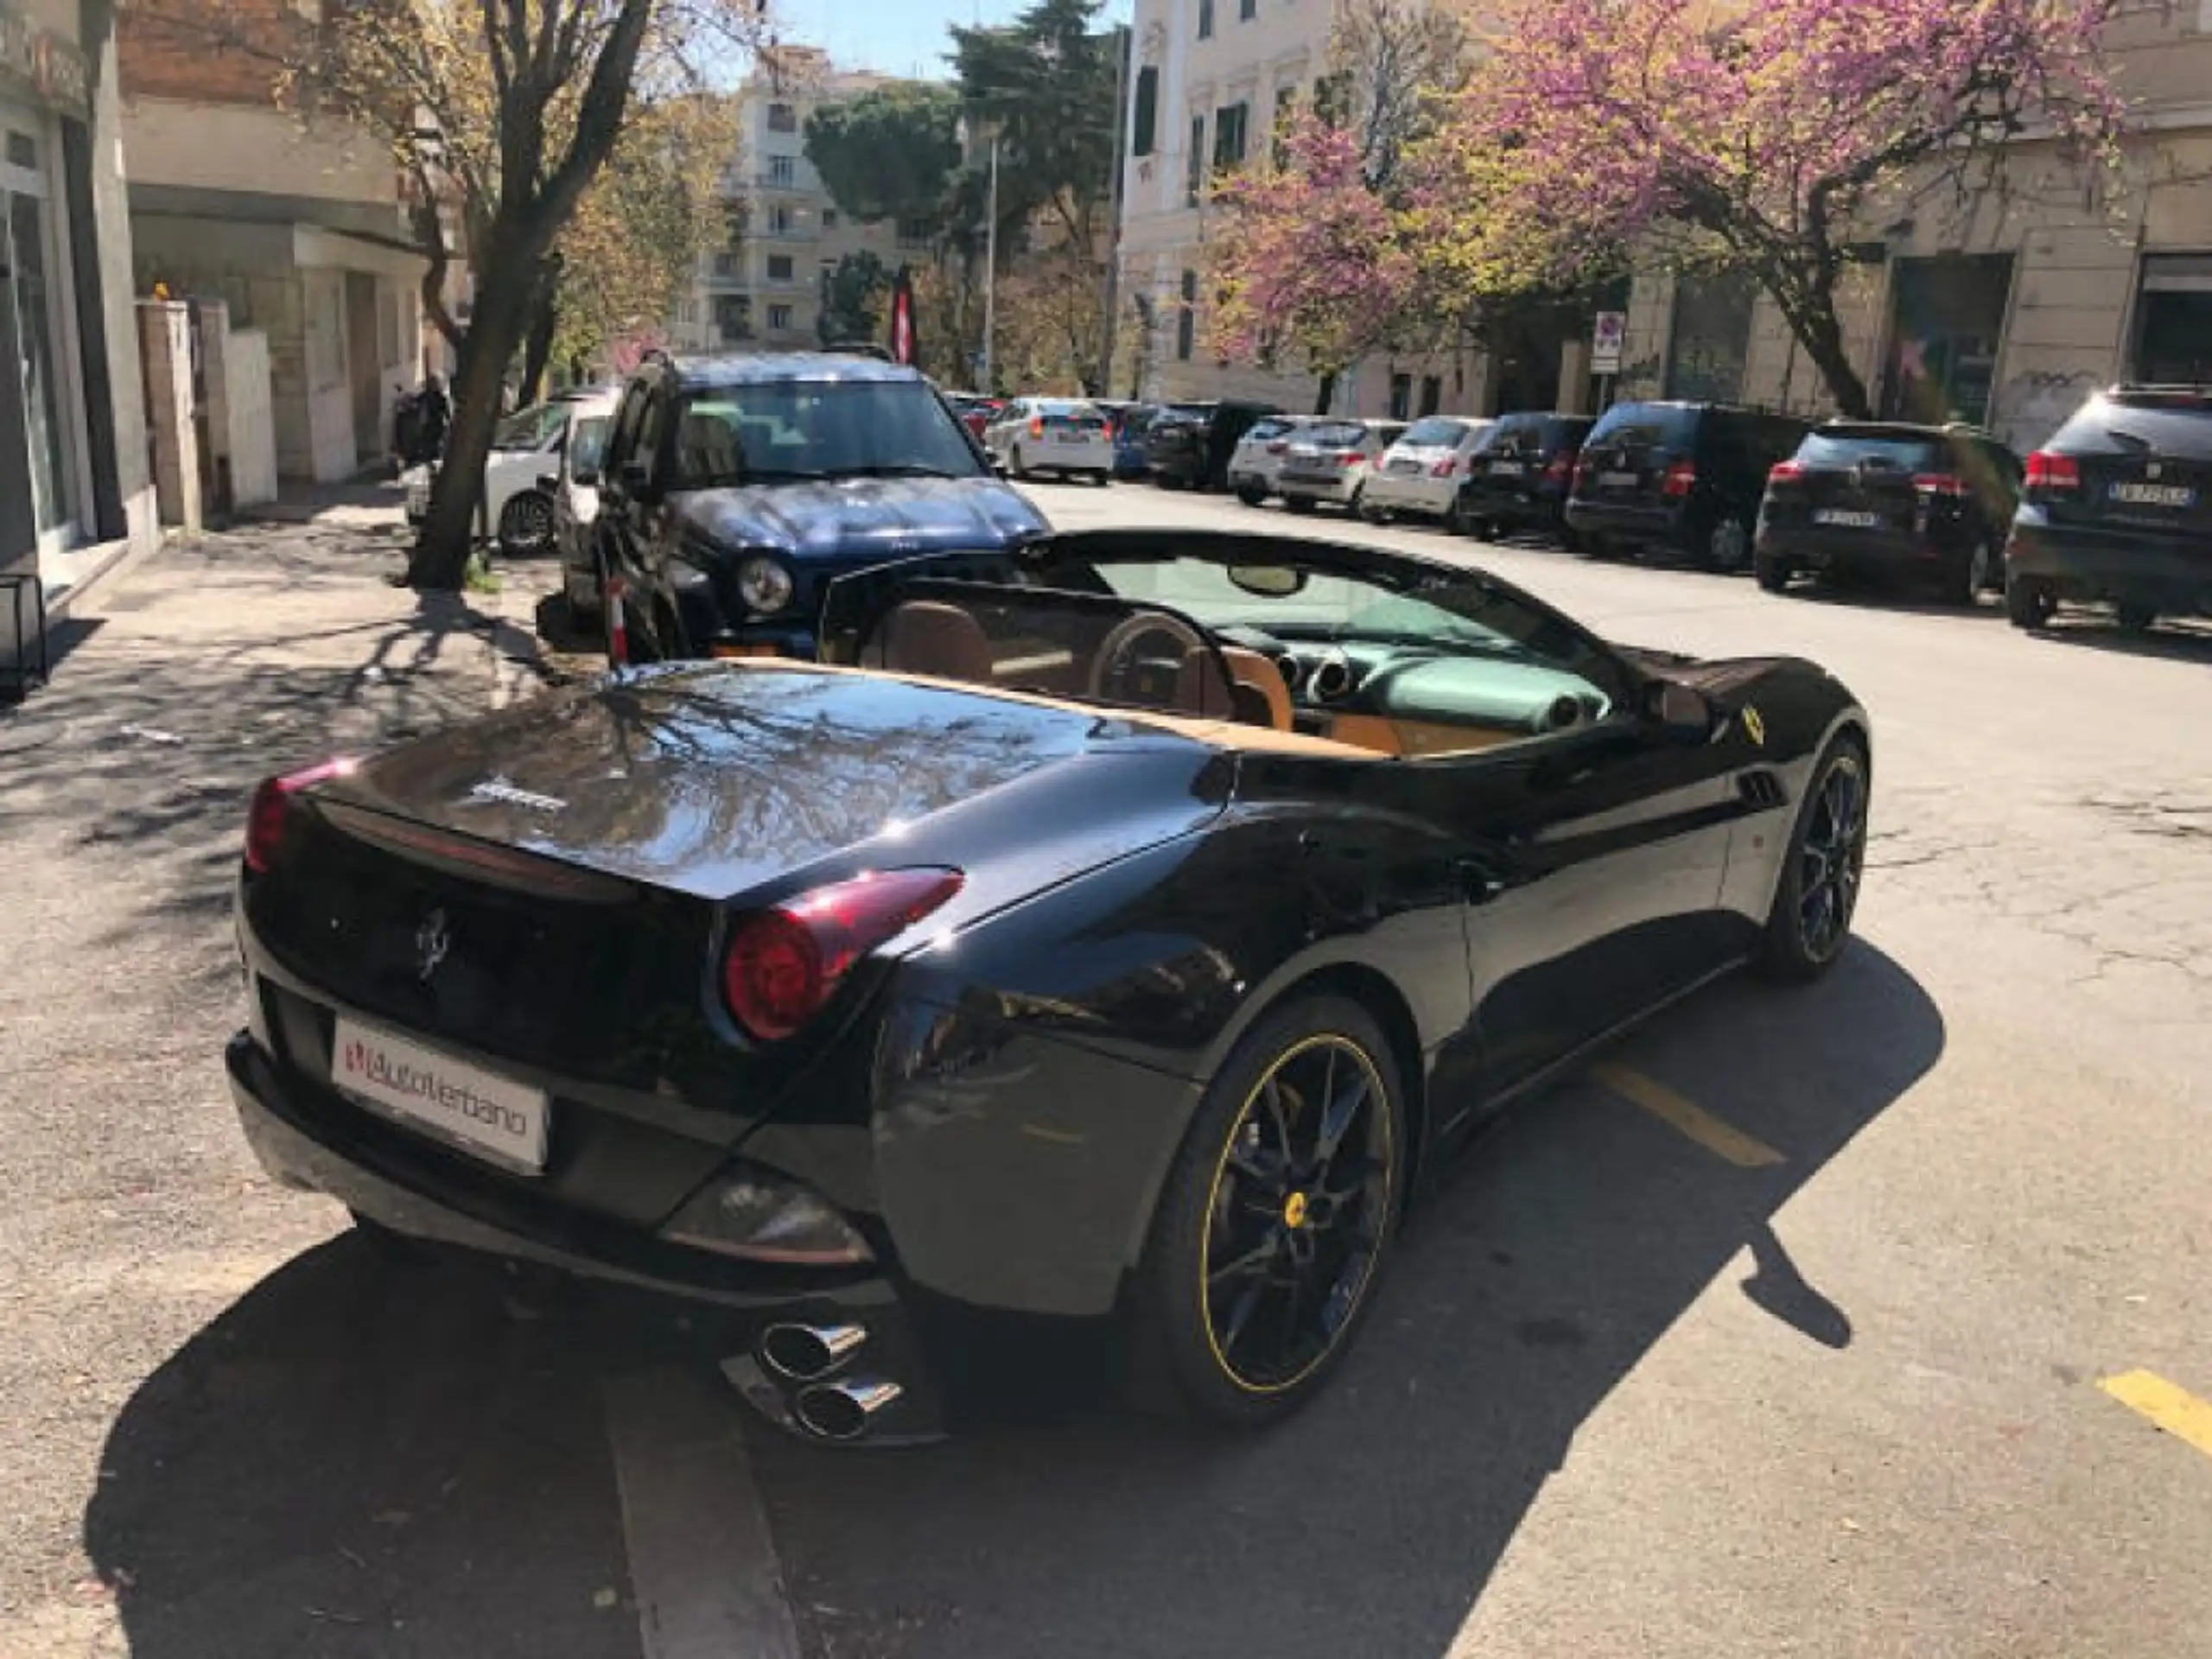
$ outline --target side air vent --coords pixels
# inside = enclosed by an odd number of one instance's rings
[[[1739,791],[1744,800],[1755,810],[1766,810],[1779,808],[1785,804],[1785,794],[1780,781],[1771,771],[1758,769],[1745,772],[1739,779]]]

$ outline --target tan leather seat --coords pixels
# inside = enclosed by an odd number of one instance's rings
[[[1251,724],[1264,725],[1280,732],[1294,729],[1294,707],[1288,688],[1277,664],[1261,652],[1243,647],[1224,645],[1219,650],[1235,683],[1233,700],[1240,705],[1236,717]],[[1259,717],[1263,706],[1264,718]]]
[[[980,623],[965,609],[944,602],[916,600],[899,604],[887,619],[881,632],[882,665],[889,671],[986,684],[994,683],[994,656],[988,636]]]

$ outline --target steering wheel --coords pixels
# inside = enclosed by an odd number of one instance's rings
[[[1179,618],[1160,612],[1139,612],[1116,624],[1103,638],[1094,657],[1090,678],[1089,695],[1093,699],[1113,702],[1135,702],[1127,683],[1133,671],[1145,658],[1137,647],[1155,638],[1166,639],[1174,646],[1177,668],[1190,652],[1205,649],[1205,640],[1195,627]]]

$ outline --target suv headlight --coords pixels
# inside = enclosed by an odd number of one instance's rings
[[[789,570],[778,560],[766,556],[754,556],[745,561],[739,569],[738,580],[739,594],[750,611],[764,615],[778,613],[789,605],[794,594],[794,581]]]

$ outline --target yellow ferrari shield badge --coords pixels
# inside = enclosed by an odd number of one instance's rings
[[[1747,705],[1743,709],[1740,717],[1743,728],[1756,746],[1764,747],[1765,733],[1764,721],[1756,708]]]

